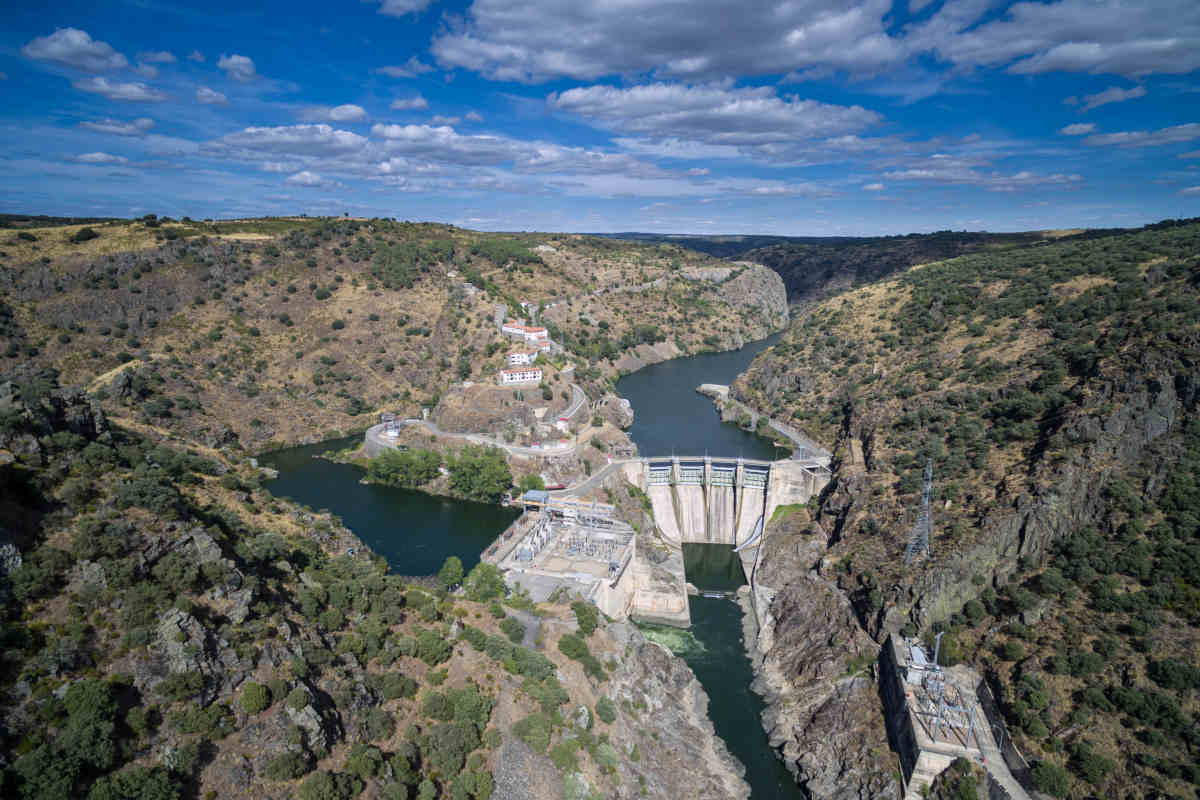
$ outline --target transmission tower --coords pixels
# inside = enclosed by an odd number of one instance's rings
[[[927,460],[924,474],[924,480],[920,510],[905,551],[904,558],[906,564],[910,564],[918,555],[923,554],[931,558],[931,553],[929,541],[931,530],[931,492],[933,472],[932,458]]]

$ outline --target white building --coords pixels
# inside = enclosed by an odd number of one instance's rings
[[[499,375],[501,385],[506,385],[524,383],[538,383],[542,380],[543,372],[540,367],[517,367],[519,368],[501,369]]]
[[[509,366],[527,366],[536,362],[540,354],[540,350],[535,350],[525,351],[512,351],[507,354],[507,362]]]
[[[521,339],[528,343],[537,344],[544,342],[549,342],[549,334],[546,328],[538,326],[528,326],[524,324],[524,320],[510,320],[504,323],[501,330],[503,334]]]

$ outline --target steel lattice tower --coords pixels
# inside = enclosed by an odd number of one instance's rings
[[[932,556],[929,542],[931,530],[931,492],[933,472],[932,458],[927,460],[924,474],[924,483],[922,493],[921,508],[911,534],[904,556],[905,563],[909,564],[919,555],[923,553],[928,557]]]

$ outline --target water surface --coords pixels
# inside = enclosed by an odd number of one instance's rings
[[[629,432],[642,456],[668,456],[672,455],[738,457],[772,459],[776,457],[774,446],[769,442],[730,423],[721,423],[719,415],[711,399],[695,391],[703,383],[729,384],[748,367],[754,357],[779,339],[780,333],[769,338],[748,344],[740,350],[675,359],[648,366],[621,378],[616,385],[617,393],[631,402],[634,412],[634,422]]]
[[[316,510],[327,509],[341,518],[344,523],[376,553],[385,556],[393,572],[408,575],[426,575],[436,573],[449,555],[458,555],[467,571],[478,563],[481,552],[519,515],[518,511],[500,506],[433,496],[418,491],[359,483],[365,471],[353,465],[335,463],[313,457],[326,451],[339,449],[361,442],[360,436],[279,451],[263,456],[259,462],[279,470],[279,478],[266,482],[267,488],[276,495],[289,498]]]

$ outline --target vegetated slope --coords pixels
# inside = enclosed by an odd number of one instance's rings
[[[959,232],[946,230],[928,234],[914,234],[880,237],[806,237],[737,235],[719,236],[625,233],[610,235],[615,238],[658,243],[674,243],[722,258],[763,264],[780,274],[785,281],[790,304],[807,304],[848,288],[870,282],[913,266],[971,253],[1041,245],[1060,238],[1103,235],[1106,231],[1049,231],[1014,233]]]
[[[528,316],[519,303],[545,308],[554,333],[572,348],[557,364],[577,366],[573,380],[587,385],[596,400],[616,373],[615,360],[658,344],[686,351],[733,347],[781,328],[787,318],[781,290],[754,282],[770,271],[735,267],[677,247],[651,247],[576,236],[540,235],[485,235],[446,226],[375,220],[282,218],[214,223],[161,220],[150,216],[135,221],[21,230],[0,241],[0,351],[12,359],[57,368],[64,383],[96,389],[111,412],[147,421],[215,446],[236,442],[256,451],[278,443],[312,442],[365,426],[384,408],[412,416],[463,380],[492,381],[513,341],[500,336],[495,316]],[[566,385],[549,387],[557,398]]]
[[[4,796],[31,800],[269,796],[329,800],[365,795],[386,798],[552,798],[631,797],[728,796],[738,794],[739,776],[704,715],[706,697],[684,664],[648,644],[630,626],[607,626],[591,605],[534,607],[521,596],[502,601],[503,583],[493,566],[481,565],[465,578],[463,594],[404,583],[334,518],[295,507],[259,488],[257,471],[204,449],[185,449],[111,425],[87,396],[58,388],[51,375],[29,371],[0,378],[0,709],[0,782]],[[461,562],[443,569],[445,584],[462,580]]]
[[[835,448],[834,475],[810,525],[779,545],[819,572],[800,581],[778,572],[763,579],[779,591],[770,609],[800,631],[823,624],[802,612],[814,582],[836,589],[852,602],[860,626],[878,639],[895,630],[925,635],[947,629],[941,648],[946,661],[969,660],[987,676],[1019,747],[1035,762],[1034,779],[1054,796],[1191,797],[1200,778],[1194,755],[1200,743],[1197,658],[1200,648],[1200,498],[1195,477],[1200,461],[1197,365],[1200,361],[1200,223],[1169,221],[1132,233],[959,258],[925,266],[822,302],[754,363],[734,386],[740,399],[792,422]],[[906,566],[903,555],[916,514],[927,458],[934,466],[932,554]],[[840,654],[770,652],[765,663],[846,661]],[[801,738],[826,733],[805,718],[792,731]],[[804,671],[793,669],[789,688],[803,694]],[[806,635],[775,629],[776,642]]]

